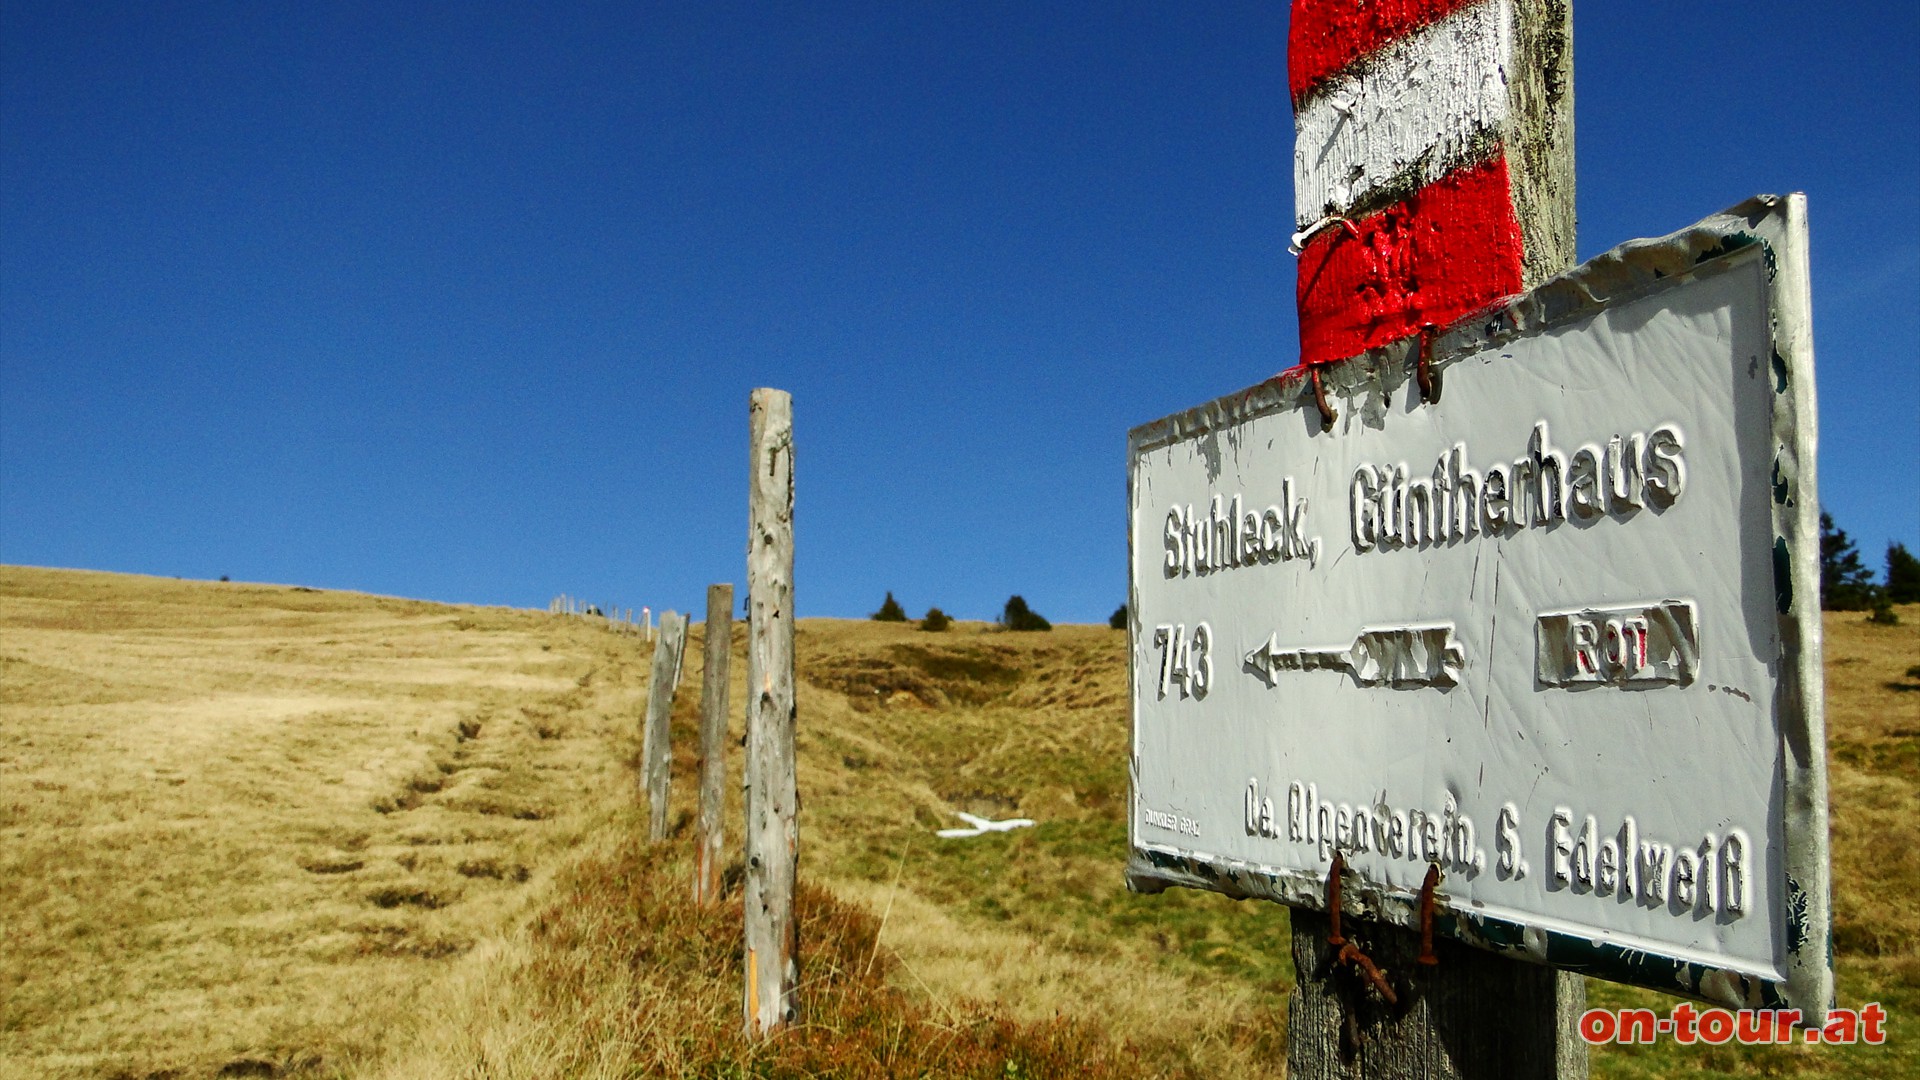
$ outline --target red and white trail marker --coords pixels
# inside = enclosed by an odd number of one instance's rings
[[[1289,81],[1296,117],[1295,179],[1301,362],[1314,364],[1340,360],[1434,326],[1443,326],[1523,290],[1571,264],[1573,253],[1570,62],[1565,37],[1541,32],[1543,0],[1296,0],[1289,41]]]
[[[1763,196],[1662,238],[1632,241],[1574,268],[1570,0],[1293,0],[1290,36],[1302,368],[1133,430],[1129,459],[1132,772],[1129,885],[1143,891],[1185,886],[1289,904],[1297,984],[1289,1008],[1289,1074],[1298,1077],[1586,1077],[1578,1026],[1587,974],[1736,1006],[1788,1006],[1816,1024],[1832,1000],[1812,355],[1804,198]]]

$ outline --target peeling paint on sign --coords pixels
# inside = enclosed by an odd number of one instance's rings
[[[1329,859],[1345,860],[1344,911],[1414,927],[1428,865],[1443,868],[1434,929],[1481,948],[1733,1005],[1786,1005],[1820,1017],[1832,994],[1818,602],[1814,408],[1803,202],[1761,197],[1672,236],[1626,244],[1526,294],[1432,332],[1425,365],[1444,399],[1417,388],[1421,349],[1411,338],[1305,373],[1292,373],[1134,430],[1130,450],[1133,737],[1130,885],[1149,892],[1174,885],[1324,909]]]

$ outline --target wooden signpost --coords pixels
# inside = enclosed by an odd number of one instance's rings
[[[1289,69],[1295,101],[1302,369],[1135,430],[1130,441],[1133,786],[1128,881],[1138,890],[1191,886],[1291,905],[1298,986],[1290,1007],[1289,1074],[1297,1076],[1584,1076],[1581,972],[1735,1006],[1790,1007],[1817,1025],[1831,1000],[1811,351],[1803,200],[1760,198],[1665,238],[1628,244],[1573,270],[1569,5],[1555,0],[1295,0]]]
[[[652,663],[649,697],[645,721],[642,771],[650,806],[650,840],[659,841],[667,836],[671,768],[670,717],[673,695],[678,683],[685,641],[686,619],[671,611],[664,611],[660,620],[661,632],[657,641]]]
[[[1303,364],[1334,362],[1450,322],[1572,266],[1575,249],[1571,0],[1384,0],[1294,0],[1289,33],[1289,86],[1296,108],[1296,246],[1302,249],[1296,288]],[[1456,950],[1421,1011],[1409,1022],[1367,1027],[1374,1072],[1426,1073],[1431,1039],[1450,1037],[1464,1059],[1492,1059],[1502,1076],[1585,1076],[1586,1053],[1575,1028],[1586,999],[1580,976]],[[1295,1076],[1360,1074],[1360,1040],[1338,1053],[1351,978],[1301,978],[1289,1015],[1290,1065]],[[1295,964],[1309,975],[1333,970],[1338,954],[1325,919],[1301,912],[1292,921]],[[1377,949],[1412,956],[1410,934],[1383,930]],[[1502,1016],[1499,1034],[1477,1019]]]
[[[748,1035],[765,1036],[792,1020],[797,979],[797,925],[792,915],[797,863],[797,795],[794,744],[795,721],[793,589],[794,548],[793,543],[794,474],[791,396],[782,390],[755,389],[750,400],[750,511],[747,559],[749,619],[746,772],[745,956],[744,1008]]]

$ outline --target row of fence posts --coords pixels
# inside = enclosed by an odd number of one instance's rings
[[[561,594],[551,600],[548,609],[549,614],[575,616],[605,619],[609,627],[618,631],[641,634],[649,643],[655,641],[653,613],[649,607],[640,607],[638,622],[634,608],[605,607],[584,602],[572,596]]]
[[[793,1019],[797,978],[797,926],[792,915],[797,863],[793,590],[793,454],[791,398],[784,390],[755,389],[750,400],[750,488],[749,492],[747,701],[746,705],[743,1008],[748,1034],[763,1037]],[[724,785],[733,595],[732,585],[715,583],[707,591],[700,732],[699,801],[693,893],[696,902],[707,906],[720,900],[724,842]],[[688,619],[670,610],[660,615],[643,732],[642,782],[650,808],[649,837],[655,843],[667,838],[671,762],[669,716],[682,665]]]

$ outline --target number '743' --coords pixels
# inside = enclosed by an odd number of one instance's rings
[[[1184,624],[1160,624],[1155,627],[1153,643],[1161,650],[1158,685],[1158,698],[1165,699],[1177,683],[1181,697],[1204,698],[1213,680],[1211,650],[1213,634],[1207,622],[1199,622],[1190,629]]]

